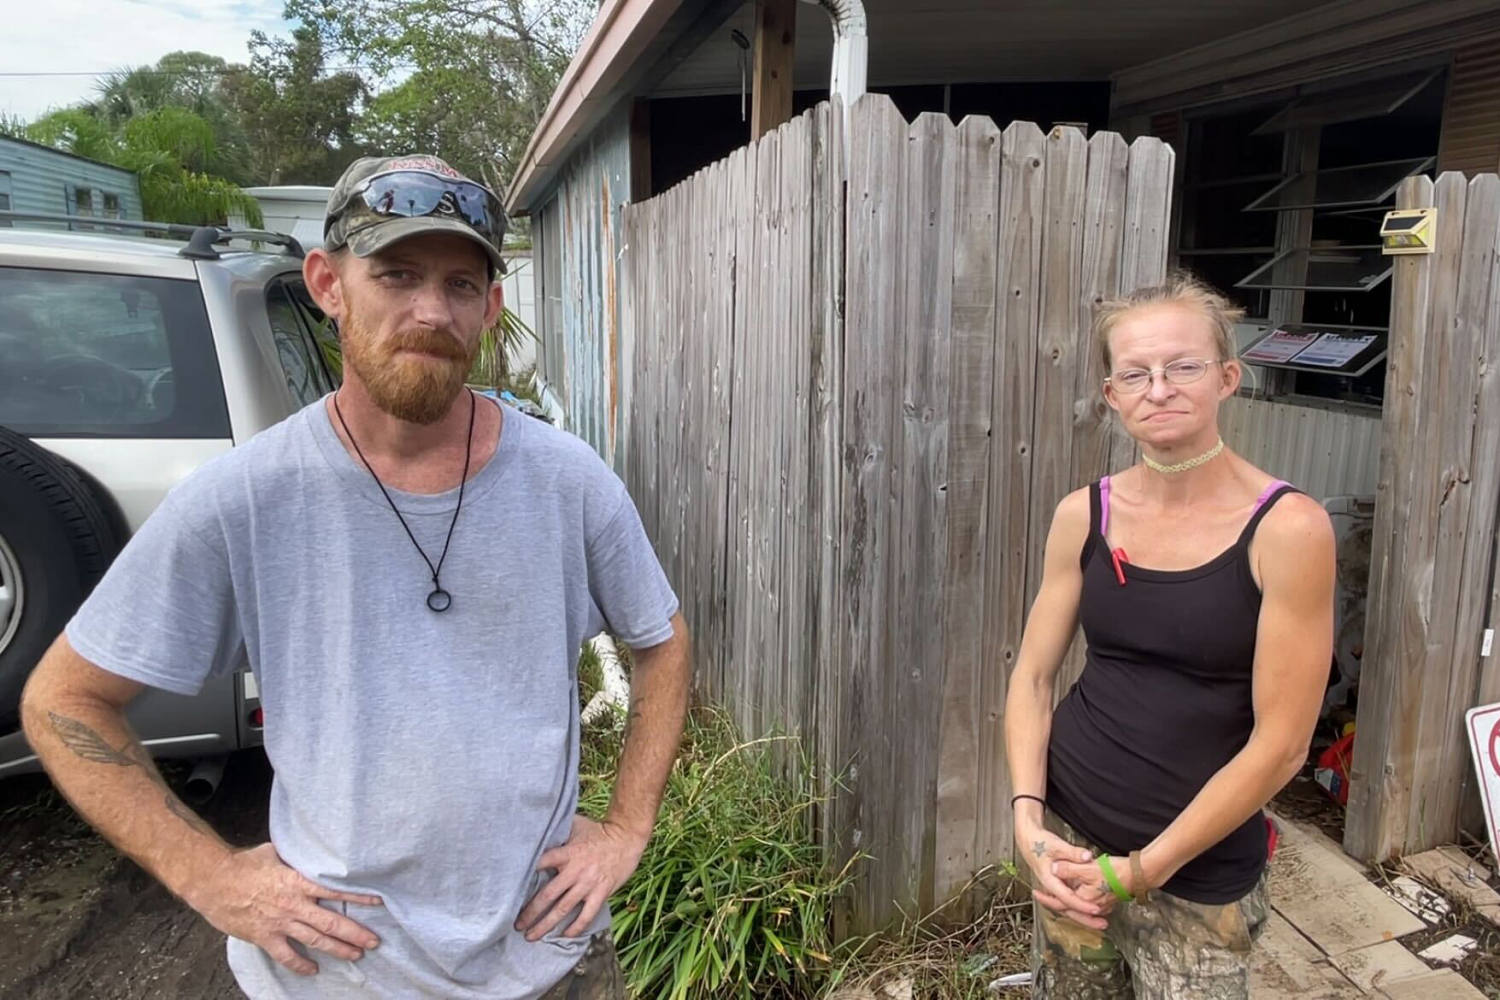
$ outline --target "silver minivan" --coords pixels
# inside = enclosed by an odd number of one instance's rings
[[[151,225],[178,240],[19,227],[48,220],[0,212],[0,778],[39,768],[19,728],[18,701],[27,676],[122,545],[173,487],[198,466],[331,391],[337,382],[336,361],[326,349],[326,326],[301,281],[301,247],[285,236]],[[214,678],[193,698],[151,691],[136,700],[128,714],[138,734],[156,756],[209,757],[260,742],[261,716],[252,676],[244,669]],[[231,249],[244,238],[258,240],[250,249]]]

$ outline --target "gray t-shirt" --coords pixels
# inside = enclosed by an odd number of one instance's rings
[[[441,579],[453,606],[439,615],[426,606],[431,576],[365,468],[342,447],[321,400],[204,467],[176,488],[133,538],[66,630],[78,653],[111,672],[172,692],[196,693],[209,673],[231,669],[248,654],[265,711],[265,747],[275,772],[270,805],[271,840],[287,864],[321,885],[384,897],[384,910],[334,904],[381,935],[382,945],[354,964],[314,954],[323,971],[308,980],[286,971],[254,946],[230,939],[230,960],[241,985],[252,997],[349,996],[533,998],[575,965],[586,939],[550,935],[533,945],[512,929],[521,907],[545,879],[534,872],[539,855],[568,838],[578,796],[579,721],[575,668],[580,642],[606,628],[636,649],[666,641],[678,605],[621,482],[583,441],[507,407],[497,452],[468,482]],[[390,492],[419,542],[435,563],[457,499],[457,489],[437,496]]]

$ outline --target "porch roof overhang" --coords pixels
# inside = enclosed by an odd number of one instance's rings
[[[707,4],[702,0],[605,0],[553,94],[527,146],[506,195],[507,212],[527,215],[555,172],[575,147],[642,75],[642,65],[659,57],[685,27],[684,8],[690,13]]]
[[[864,0],[869,22],[870,52],[869,81],[872,88],[931,83],[1110,79],[1115,83],[1115,111],[1129,114],[1214,100],[1235,92],[1282,87],[1401,55],[1436,51],[1459,35],[1500,31],[1500,4],[1493,0],[1335,0],[1310,7],[1307,0],[1237,0],[1231,3],[1173,0],[1121,5],[1111,0]],[[529,214],[548,193],[555,173],[610,109],[629,96],[669,97],[739,92],[743,79],[731,30],[753,35],[754,0],[606,0],[543,116],[506,196],[511,213]],[[826,89],[832,49],[832,30],[825,12],[806,0],[798,6],[794,76],[796,89]]]

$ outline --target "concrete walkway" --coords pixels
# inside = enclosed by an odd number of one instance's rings
[[[1484,995],[1453,970],[1432,970],[1396,939],[1426,929],[1425,923],[1368,880],[1363,867],[1318,830],[1279,818],[1283,836],[1271,868],[1270,891],[1273,912],[1255,951],[1251,996],[1260,1000],[1344,1000],[1363,996],[1428,1000],[1485,1000]]]

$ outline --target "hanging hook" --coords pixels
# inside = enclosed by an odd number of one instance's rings
[[[742,122],[747,120],[746,94],[747,88],[747,67],[750,42],[748,38],[743,32],[736,28],[731,30],[731,38],[740,51],[737,56],[741,79],[741,104]]]

